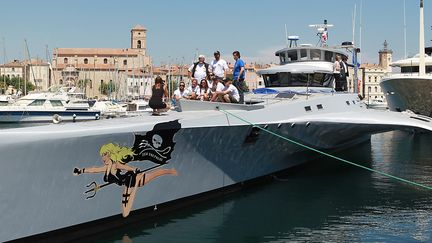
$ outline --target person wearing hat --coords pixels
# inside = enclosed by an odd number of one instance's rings
[[[188,70],[188,75],[191,80],[194,78],[198,80],[202,80],[204,78],[208,79],[210,76],[209,68],[209,64],[207,63],[205,63],[205,56],[203,55],[199,55],[198,60],[198,62],[196,62],[190,66],[190,67]]]
[[[215,58],[210,64],[210,73],[215,76],[222,78],[224,78],[226,77],[226,73],[228,69],[228,65],[226,61],[225,60],[220,58],[220,53],[219,51],[215,51],[214,54],[214,58]]]

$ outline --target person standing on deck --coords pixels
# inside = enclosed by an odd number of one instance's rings
[[[354,67],[354,65],[350,64],[348,64],[348,57],[346,56],[342,56],[342,59],[340,63],[341,69],[340,79],[341,91],[347,91],[348,89],[348,83],[347,79],[349,76],[349,72],[348,67]]]
[[[204,78],[209,79],[210,77],[209,64],[207,63],[205,63],[205,56],[203,55],[199,55],[198,62],[196,62],[189,67],[188,72],[189,79],[191,80],[195,78],[197,80],[201,80]]]
[[[220,53],[219,51],[215,51],[214,54],[215,59],[210,63],[210,74],[223,79],[224,78],[226,77],[226,73],[228,69],[228,65],[226,61],[225,60],[220,58]]]
[[[340,55],[336,55],[336,60],[333,65],[333,73],[335,81],[335,90],[337,91],[341,91],[341,80],[340,82],[341,78],[341,57]]]
[[[244,85],[245,75],[245,65],[244,61],[240,58],[240,52],[238,51],[234,51],[233,53],[233,57],[235,61],[233,73],[233,77],[234,83],[233,81],[234,86],[238,89],[239,95],[240,97],[238,101],[241,104],[245,103],[244,102],[244,89],[245,83]]]

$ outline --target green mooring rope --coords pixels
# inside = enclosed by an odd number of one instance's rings
[[[246,123],[277,137],[284,140],[302,147],[315,152],[326,156],[340,161],[360,168],[379,174],[396,180],[402,182],[415,186],[430,190],[432,190],[432,187],[415,182],[392,175],[387,173],[370,168],[344,159],[327,153],[308,146],[295,141],[278,134],[264,128],[258,125],[252,123],[243,118],[236,115],[220,108],[216,108],[227,115],[233,116],[234,117]]]

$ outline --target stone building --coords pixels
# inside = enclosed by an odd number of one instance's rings
[[[388,75],[392,72],[390,65],[392,61],[392,56],[393,52],[388,47],[387,40],[383,44],[383,48],[379,52],[379,64],[362,64],[361,68],[363,71],[362,79],[363,81],[362,90],[361,94],[365,97],[366,102],[374,100],[381,100],[386,102],[385,95],[382,91],[380,85],[382,78]]]
[[[151,66],[151,60],[147,53],[146,44],[146,37],[147,29],[140,25],[136,25],[130,32],[130,48],[121,49],[105,48],[58,48],[54,49],[53,70],[53,82],[57,84],[64,85],[76,86],[82,89],[88,97],[97,97],[108,96],[107,94],[102,94],[100,87],[104,84],[109,84],[113,86],[113,91],[109,96],[119,98],[119,93],[128,93],[121,89],[125,88],[129,90],[127,81],[128,73],[133,72],[149,73]]]
[[[51,80],[51,73],[50,64],[42,60],[38,59],[33,59],[30,61],[24,61],[23,63],[25,66],[25,79],[35,85],[35,90],[41,91],[42,90],[46,90],[52,85]]]
[[[0,76],[5,76],[11,78],[21,78],[25,82],[29,82],[34,85],[36,90],[46,90],[51,84],[51,73],[49,63],[43,61],[39,59],[32,59],[29,61],[24,61],[14,60],[11,62],[4,64],[0,66]],[[14,87],[17,89],[22,89],[24,93],[23,87]]]

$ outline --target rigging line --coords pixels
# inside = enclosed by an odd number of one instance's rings
[[[242,121],[257,128],[277,137],[284,140],[302,147],[315,152],[337,160],[375,173],[394,179],[404,183],[419,187],[430,190],[432,190],[432,186],[423,185],[423,184],[415,182],[405,179],[377,170],[358,164],[336,156],[330,154],[308,146],[280,135],[258,125],[252,123],[243,118],[225,110],[219,108],[217,109],[223,113],[224,113],[234,117],[241,121]]]

